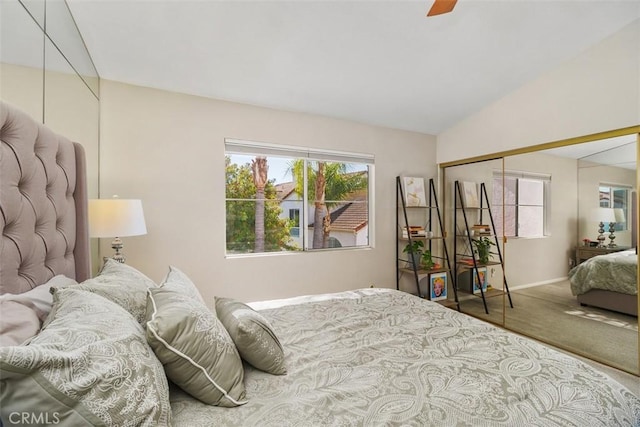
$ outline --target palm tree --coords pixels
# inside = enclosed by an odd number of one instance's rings
[[[265,244],[265,227],[264,223],[265,213],[265,189],[268,179],[268,172],[267,157],[257,157],[251,162],[251,167],[254,184],[256,188],[255,219],[255,237],[254,252],[264,252]]]
[[[336,206],[338,201],[344,200],[348,195],[367,186],[368,182],[367,174],[361,173],[348,173],[348,164],[344,163],[321,162],[308,162],[307,172],[308,186],[308,200],[314,200],[315,213],[314,218],[314,230],[312,248],[327,248],[331,230],[331,209]],[[296,185],[295,191],[303,195],[303,170],[304,160],[295,160],[291,167]],[[314,163],[318,166],[313,168]]]

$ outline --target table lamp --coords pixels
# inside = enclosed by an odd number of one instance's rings
[[[614,234],[615,228],[616,223],[624,223],[625,219],[624,210],[620,208],[614,208],[613,211],[614,213],[615,221],[609,223],[609,236],[610,242],[607,247],[612,248],[618,247],[614,242],[615,236]]]
[[[603,208],[601,207],[594,210],[594,220],[599,222],[599,228],[598,230],[599,234],[597,238],[598,242],[597,248],[605,248],[608,246],[603,243],[606,239],[604,234],[605,230],[605,224],[609,222],[610,236],[612,243],[615,236],[611,238],[613,234],[612,227],[615,227],[616,218],[615,216],[614,209],[608,208]],[[613,223],[613,226],[610,224]]]
[[[121,251],[123,247],[122,237],[143,235],[147,233],[142,206],[141,200],[135,199],[121,199],[115,198],[111,199],[90,199],[88,212],[89,222],[89,233],[90,237],[99,238],[113,238],[111,247],[115,250],[115,254],[111,257],[118,262],[125,263],[126,259]]]

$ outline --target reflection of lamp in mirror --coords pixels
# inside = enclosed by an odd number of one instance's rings
[[[126,259],[120,251],[123,247],[123,243],[120,237],[143,235],[147,233],[141,201],[133,199],[95,199],[89,200],[89,231],[90,237],[103,238],[113,238],[112,247],[116,253],[111,257],[118,262],[124,263]]]
[[[604,243],[606,239],[605,234],[605,223],[610,223],[608,224],[614,223],[614,228],[616,220],[614,210],[610,208],[601,208],[603,207],[595,209],[594,214],[594,220],[599,222],[599,226],[598,230],[599,234],[597,238],[598,242],[597,248],[605,248],[607,247]],[[610,236],[614,234],[611,232]],[[611,224],[610,229],[611,231]]]
[[[615,221],[609,223],[609,236],[610,242],[607,247],[612,248],[618,247],[614,242],[615,236],[614,234],[615,228],[616,223],[624,223],[625,219],[624,210],[620,208],[613,208],[614,216]]]

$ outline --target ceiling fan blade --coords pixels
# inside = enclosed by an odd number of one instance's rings
[[[427,14],[427,16],[432,16],[451,12],[456,4],[457,0],[435,0],[431,8]]]

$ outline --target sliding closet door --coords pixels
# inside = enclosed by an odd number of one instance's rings
[[[582,292],[578,286],[581,281],[576,277],[573,284],[569,279],[571,269],[588,257],[614,252],[634,246],[635,225],[633,196],[637,180],[635,165],[637,145],[634,134],[625,138],[611,142],[597,141],[580,144],[580,154],[570,157],[561,148],[505,157],[506,209],[516,220],[505,229],[507,239],[506,272],[516,308],[505,310],[505,326],[510,329],[629,372],[638,373],[638,328],[637,317],[593,306],[581,306],[574,293]],[[603,236],[605,248],[593,248],[589,245],[598,245],[599,225],[604,213],[610,213],[619,222],[612,224],[614,238],[610,240],[609,221],[605,224]],[[607,147],[619,147],[619,152]]]

